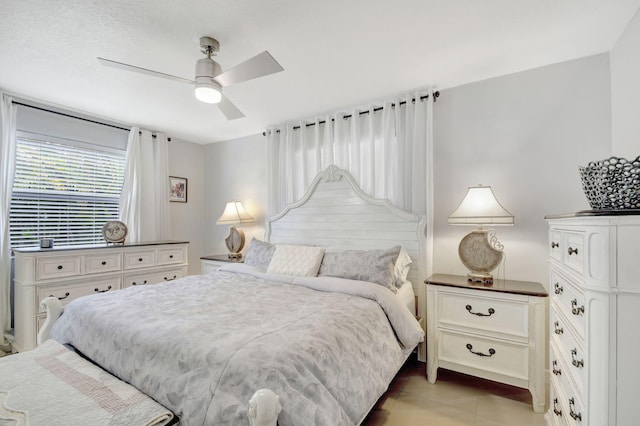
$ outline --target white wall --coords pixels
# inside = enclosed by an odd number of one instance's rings
[[[205,165],[205,146],[173,138],[169,145],[169,175],[187,178],[187,203],[170,202],[171,239],[189,241],[188,274],[200,274],[200,258],[204,253],[204,225],[206,190],[204,175]]]
[[[578,166],[610,156],[610,96],[608,55],[602,54],[444,90],[434,109],[435,181],[434,272],[465,274],[466,270],[458,258],[457,247],[462,237],[474,228],[448,225],[447,218],[466,194],[467,187],[479,184],[490,185],[499,201],[515,216],[515,225],[511,227],[496,227],[497,236],[506,248],[506,278],[540,282],[548,286],[546,215],[572,212],[590,208],[581,188]]]
[[[228,226],[215,224],[216,220],[222,213],[227,201],[238,200],[242,202],[248,213],[256,219],[256,223],[241,225],[246,237],[245,254],[252,236],[260,239],[264,239],[264,226],[266,215],[267,193],[266,168],[266,139],[260,134],[234,140],[206,145],[204,178],[206,190],[206,200],[204,220],[205,254],[225,254],[227,251],[224,240],[228,233]]]
[[[620,38],[611,53],[611,80],[612,102],[612,139],[613,155],[630,159],[634,159],[640,155],[640,12],[638,12]]]

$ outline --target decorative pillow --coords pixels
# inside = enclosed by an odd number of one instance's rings
[[[244,260],[244,263],[266,271],[272,259],[275,249],[275,245],[263,241],[257,240],[255,237],[251,239],[250,245]]]
[[[330,276],[371,282],[385,286],[395,293],[397,289],[395,285],[395,278],[394,271],[396,262],[401,250],[401,246],[396,246],[389,249],[363,250],[347,250],[340,252],[330,252],[325,254],[320,267],[319,275]]]
[[[394,266],[394,285],[399,288],[405,283],[412,263],[412,259],[404,247],[402,247],[399,253],[398,257]]]
[[[324,255],[325,247],[281,245],[277,244],[273,256],[267,270],[267,273],[312,277],[316,276]]]

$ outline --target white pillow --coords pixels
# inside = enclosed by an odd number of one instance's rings
[[[401,247],[401,249],[395,264],[394,267],[394,282],[395,286],[399,288],[405,283],[412,263],[412,259],[404,247]]]
[[[277,244],[275,251],[267,269],[267,273],[310,277],[316,276],[320,267],[325,251],[324,247],[283,245]]]

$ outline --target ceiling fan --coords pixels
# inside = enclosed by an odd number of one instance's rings
[[[195,74],[196,79],[192,80],[100,57],[97,58],[102,65],[113,67],[195,85],[195,95],[198,100],[208,103],[217,104],[227,119],[232,120],[245,116],[227,97],[222,94],[222,88],[256,78],[283,71],[283,67],[266,51],[255,56],[223,72],[220,65],[211,58],[219,53],[220,46],[218,41],[212,37],[204,36],[200,38],[201,51],[207,56],[196,61]]]

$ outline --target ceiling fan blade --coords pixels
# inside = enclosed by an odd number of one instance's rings
[[[228,120],[232,120],[245,117],[245,116],[226,96],[222,95],[221,101],[217,104],[219,108]]]
[[[97,58],[102,65],[116,68],[129,71],[136,72],[148,75],[165,78],[171,80],[177,81],[190,84],[194,84],[194,81],[180,77],[144,68],[111,60],[99,57]]]
[[[215,77],[214,80],[218,82],[223,87],[275,73],[283,71],[283,67],[270,55],[268,51],[265,51],[231,68]]]

